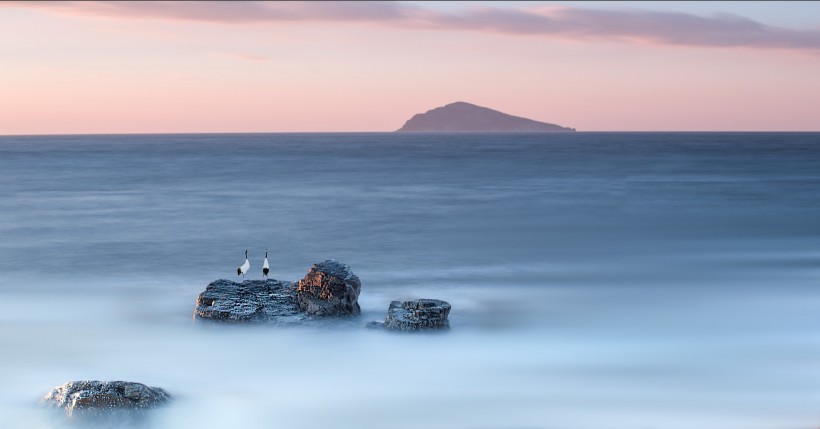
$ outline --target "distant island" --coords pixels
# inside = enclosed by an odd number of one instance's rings
[[[430,110],[424,113],[416,114],[403,125],[397,132],[575,132],[575,129],[515,116],[484,107],[464,102],[456,102]]]

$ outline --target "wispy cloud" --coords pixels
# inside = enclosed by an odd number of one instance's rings
[[[246,61],[257,62],[266,62],[271,60],[271,58],[265,56],[245,53],[235,53],[233,56],[236,58],[241,59]]]
[[[371,21],[400,20],[406,18],[404,14],[413,8],[398,3],[382,2],[266,2],[244,1],[215,1],[201,2],[179,1],[42,1],[11,1],[0,3],[0,6],[11,6],[49,10],[59,12],[89,16],[117,18],[143,18],[187,20],[234,24],[264,22],[289,21]]]
[[[393,2],[150,2],[126,2],[1,2],[0,6],[36,8],[57,12],[104,18],[185,20],[229,24],[266,23],[304,21],[366,23],[414,28],[484,32],[515,35],[528,35],[579,40],[603,40],[711,47],[740,47],[809,50],[820,50],[820,30],[801,30],[772,26],[736,15],[725,14],[706,17],[676,12],[661,12],[637,9],[598,9],[571,7],[542,9],[526,8],[515,9],[482,7],[446,12],[427,7]]]

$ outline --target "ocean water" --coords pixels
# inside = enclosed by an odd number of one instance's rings
[[[163,387],[176,397],[170,406],[156,410],[142,427],[154,429],[219,428],[542,429],[816,429],[820,420],[820,133],[627,133],[415,135],[373,134],[156,135],[0,137],[0,427],[10,429],[77,427],[37,407],[38,399],[54,386],[77,379],[130,380]],[[274,279],[298,280],[313,263],[332,258],[347,263],[362,280],[361,323],[382,318],[391,299],[440,298],[453,304],[450,332],[431,335],[395,335],[356,328],[333,330],[206,326],[191,320],[195,298],[212,279],[236,279],[235,270],[249,250],[252,278],[261,278],[261,260],[268,247]]]

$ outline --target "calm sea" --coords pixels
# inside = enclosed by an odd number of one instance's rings
[[[535,429],[809,429],[820,423],[820,133],[627,133],[415,135],[369,134],[251,134],[0,137],[0,427],[11,429],[62,428],[62,424],[35,404],[53,386],[77,379],[125,379],[163,387],[176,396],[172,406],[153,412],[150,429],[222,428]],[[440,298],[452,303],[451,332],[441,335],[393,335],[361,329],[337,330],[207,327],[192,322],[194,299],[212,279],[233,278],[247,248],[256,279],[267,247],[274,279],[297,280],[313,263],[332,258],[347,263],[362,280],[362,322],[383,318],[391,299]]]

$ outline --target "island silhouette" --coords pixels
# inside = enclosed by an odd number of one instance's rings
[[[488,108],[461,101],[456,102],[415,115],[395,132],[547,132],[574,132],[576,129],[514,116]]]

